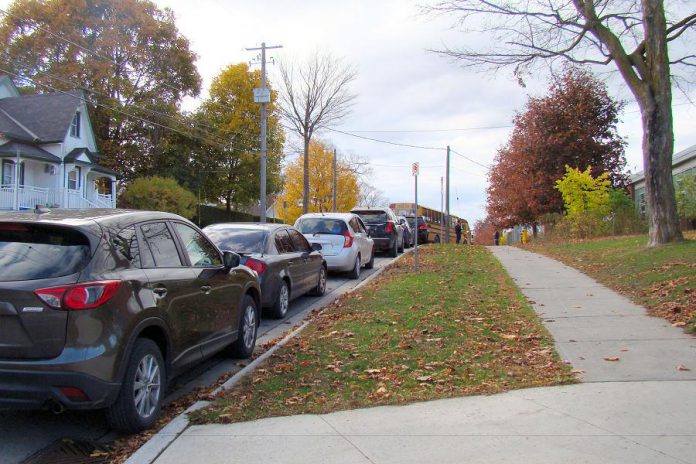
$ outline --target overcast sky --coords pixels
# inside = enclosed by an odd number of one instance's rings
[[[418,3],[405,0],[298,1],[156,0],[157,4],[174,9],[179,30],[191,41],[191,47],[199,56],[198,67],[207,89],[212,77],[228,64],[251,60],[255,56],[243,48],[261,45],[283,45],[283,49],[269,55],[287,61],[301,61],[316,50],[330,52],[354,65],[359,73],[352,90],[358,95],[352,114],[337,128],[344,131],[423,131],[448,130],[441,132],[359,132],[364,136],[408,144],[444,148],[440,150],[424,150],[392,146],[325,131],[318,136],[334,145],[340,154],[357,154],[370,161],[373,172],[370,181],[393,202],[410,202],[413,197],[413,179],[410,172],[411,163],[420,161],[419,203],[440,209],[440,179],[445,173],[445,147],[449,145],[458,152],[484,165],[490,164],[496,151],[507,139],[514,112],[522,108],[529,94],[540,95],[547,87],[544,75],[521,89],[508,70],[494,74],[473,72],[426,50],[461,44],[464,35],[450,28],[455,20],[451,17],[427,18],[418,13]],[[486,169],[454,154],[451,161],[451,188],[450,205],[452,213],[473,221],[485,217]],[[609,79],[612,95],[628,101],[619,132],[628,140],[627,155],[629,168],[634,172],[642,169],[640,120],[636,105],[619,79]],[[696,107],[690,104],[674,106],[676,151],[696,143]],[[685,101],[684,97],[675,93],[675,104]],[[272,80],[276,69],[270,65],[269,73]]]
[[[540,75],[522,89],[508,70],[497,73],[476,73],[426,50],[464,44],[464,35],[450,28],[455,21],[453,17],[428,18],[418,13],[418,5],[427,1],[395,0],[304,0],[291,2],[276,0],[154,0],[158,5],[174,10],[178,28],[190,41],[192,50],[199,55],[197,66],[203,78],[204,95],[214,75],[229,64],[252,60],[256,55],[243,49],[261,45],[282,45],[283,49],[274,51],[268,56],[287,61],[301,61],[315,51],[330,52],[356,67],[359,75],[352,88],[358,96],[352,113],[337,129],[345,131],[386,131],[382,132],[359,132],[364,136],[408,144],[443,148],[437,151],[392,146],[325,131],[318,136],[335,146],[340,155],[356,154],[371,162],[373,173],[370,180],[391,202],[410,202],[413,198],[413,179],[410,172],[411,163],[420,161],[419,203],[440,209],[440,179],[445,173],[445,146],[483,165],[490,165],[496,151],[508,139],[512,117],[523,107],[528,95],[542,95],[547,87],[546,76]],[[474,221],[485,216],[486,169],[454,154],[451,161],[451,188],[450,203],[452,214]],[[620,79],[609,77],[610,92],[616,97],[628,101],[619,130],[628,142],[626,154],[631,172],[642,170],[641,131],[637,106]],[[696,107],[675,91],[674,98],[675,151],[696,144]],[[270,80],[277,82],[277,66],[269,65]],[[187,101],[187,109],[195,108],[197,101]]]

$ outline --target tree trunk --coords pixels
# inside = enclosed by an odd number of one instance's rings
[[[308,136],[304,136],[304,159],[303,182],[303,214],[309,213],[309,150],[310,140]]]
[[[643,110],[642,114],[644,133],[642,144],[649,224],[649,239],[648,246],[654,246],[675,241],[684,240],[679,225],[677,214],[672,171],[673,133],[671,111],[672,106],[656,103],[652,106]]]
[[[654,246],[675,241],[683,240],[677,215],[675,194],[672,176],[672,158],[674,146],[673,137],[672,105],[670,69],[666,36],[666,22],[662,2],[643,0],[643,17],[645,33],[645,62],[648,74],[648,89],[639,100],[643,126],[643,141],[642,145],[647,203],[649,211],[649,239],[648,246]]]

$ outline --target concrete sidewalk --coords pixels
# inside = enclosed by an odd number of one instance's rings
[[[246,423],[189,427],[155,462],[159,463],[343,463],[601,463],[696,463],[696,339],[663,321],[645,316],[645,310],[583,275],[551,259],[510,247],[497,247],[492,250],[534,305],[555,339],[561,356],[583,371],[584,384],[521,390],[490,396],[449,399],[396,407],[383,407],[326,414],[265,419]],[[613,355],[621,359],[613,362],[604,359]],[[679,370],[680,365],[692,370]]]

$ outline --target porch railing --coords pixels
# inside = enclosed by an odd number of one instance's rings
[[[54,208],[58,207],[67,208],[112,208],[113,206],[110,195],[105,195],[97,196],[93,199],[84,198],[81,191],[69,189],[53,189],[30,186],[20,186],[18,190],[18,197],[17,197],[19,209],[32,209],[37,205],[41,205]],[[13,209],[15,206],[15,185],[0,185],[0,209]]]

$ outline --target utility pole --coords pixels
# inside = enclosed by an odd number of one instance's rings
[[[266,106],[270,101],[270,91],[266,86],[266,49],[273,49],[282,48],[282,45],[272,46],[266,46],[263,41],[260,48],[246,48],[247,51],[261,50],[261,88],[254,88],[254,101],[261,104],[261,133],[260,137],[261,141],[260,178],[260,223],[266,223],[266,186],[267,182],[266,175],[267,153],[267,110]]]
[[[414,258],[414,271],[418,273],[418,217],[418,185],[419,163],[417,162],[412,164],[412,174],[414,177],[415,206],[415,225]]]
[[[444,179],[441,175],[441,199],[440,220],[443,225],[445,224],[444,219],[444,188],[443,181],[444,183]]]
[[[333,207],[332,211],[337,213],[337,151],[334,147],[333,154]]]
[[[445,218],[446,222],[446,243],[450,244],[450,206],[449,202],[450,192],[450,147],[448,144],[447,148],[446,167],[446,189],[445,204],[446,214]]]

